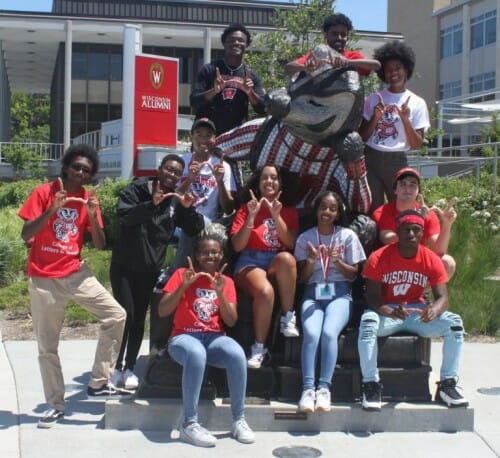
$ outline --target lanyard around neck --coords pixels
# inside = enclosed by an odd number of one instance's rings
[[[330,260],[329,251],[333,248],[336,231],[335,226],[326,252],[320,249],[321,243],[319,231],[317,228],[318,249],[319,251],[320,264],[322,269],[325,282],[327,282],[328,274],[330,266]]]

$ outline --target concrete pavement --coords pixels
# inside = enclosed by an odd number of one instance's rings
[[[336,458],[368,455],[372,457],[424,457],[428,458],[445,456],[482,458],[483,457],[500,457],[500,343],[465,343],[459,384],[475,411],[474,431],[451,433],[428,432],[412,433],[364,433],[324,432],[318,433],[256,432],[256,444],[244,445],[233,440],[228,433],[229,428],[216,434],[220,440],[214,449],[201,449],[179,442],[177,431],[121,431],[104,429],[104,399],[87,399],[86,384],[93,358],[96,341],[61,341],[60,350],[66,385],[67,407],[65,419],[48,431],[36,428],[38,419],[46,407],[43,401],[43,393],[38,367],[36,341],[4,341],[0,348],[0,458],[63,457],[101,457],[106,458],[143,456],[152,457],[239,457],[295,457],[305,458],[316,456]],[[439,369],[442,343],[433,342],[431,362],[435,371]],[[144,342],[141,353],[147,353],[148,342]]]

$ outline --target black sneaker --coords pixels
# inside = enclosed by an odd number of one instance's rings
[[[470,404],[456,389],[456,382],[455,378],[449,378],[435,383],[437,384],[437,387],[435,397],[435,401],[446,405],[449,407],[466,407]]]
[[[363,410],[372,411],[381,411],[381,395],[383,387],[381,383],[377,382],[367,382],[362,384],[362,397],[361,401]]]
[[[90,396],[114,396],[124,394],[124,392],[118,388],[115,387],[111,384],[107,383],[96,389],[89,386],[87,388],[87,394]]]
[[[64,412],[53,408],[50,408],[44,412],[43,417],[39,419],[38,424],[38,428],[46,429],[50,428],[55,425],[58,421],[64,417]]]

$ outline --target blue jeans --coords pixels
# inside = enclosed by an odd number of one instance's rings
[[[379,381],[379,374],[377,366],[377,356],[378,350],[377,337],[387,336],[404,331],[416,334],[423,337],[443,337],[444,341],[443,348],[443,359],[440,374],[440,380],[456,377],[458,373],[458,369],[463,345],[464,335],[463,322],[459,315],[446,311],[430,322],[426,323],[422,322],[418,313],[413,313],[404,320],[392,318],[380,315],[373,310],[365,310],[361,318],[358,341],[358,349],[363,382]],[[416,307],[423,308],[422,303],[408,304],[408,307]]]
[[[188,255],[193,261],[194,245],[196,240],[199,234],[194,236],[190,236],[180,228],[176,228],[175,234],[178,236],[178,242],[176,251],[175,256],[173,260],[171,265],[172,271],[182,267],[188,267],[187,259]],[[203,215],[205,227],[206,228],[211,224],[211,220]]]
[[[319,344],[321,338],[321,361],[318,388],[330,388],[336,364],[338,351],[338,338],[340,333],[347,324],[350,318],[352,302],[351,293],[351,286],[349,282],[335,282],[335,297],[330,300],[315,300],[315,284],[307,285],[304,294],[302,306],[302,312],[303,340],[301,354],[301,360],[303,384],[303,389],[314,389],[316,357]]]
[[[194,333],[190,334],[181,334],[170,339],[168,346],[168,352],[175,361],[183,366],[182,385],[184,416],[185,422],[198,421],[198,403],[206,364],[225,369],[226,371],[231,401],[232,416],[234,421],[244,417],[244,410],[247,376],[247,364],[245,354],[242,348],[234,339],[219,333]]]

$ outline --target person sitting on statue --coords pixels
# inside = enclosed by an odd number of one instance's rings
[[[316,220],[316,226],[298,235],[294,253],[298,269],[298,280],[306,284],[302,302],[301,318],[304,337],[301,352],[301,361],[303,390],[299,403],[299,410],[310,413],[316,411],[328,412],[331,408],[331,394],[332,380],[337,359],[339,335],[350,319],[352,309],[351,282],[357,277],[359,265],[366,259],[363,248],[357,236],[347,225],[343,201],[338,194],[328,190],[320,193],[314,203],[313,210]],[[315,390],[315,379],[316,357],[321,344],[319,379]]]
[[[359,327],[358,348],[362,378],[362,390],[361,401],[363,410],[381,410],[382,386],[377,365],[378,337],[390,336],[398,332],[410,332],[423,337],[443,337],[443,359],[435,396],[435,400],[450,407],[466,407],[469,403],[456,389],[459,364],[464,338],[463,322],[460,316],[447,310],[449,306],[446,283],[448,279],[443,264],[438,256],[420,243],[424,233],[424,216],[416,210],[406,210],[397,215],[396,224],[397,242],[380,248],[369,256],[362,273],[366,281],[366,301],[369,308],[364,311]],[[423,299],[423,291],[430,286],[435,300],[428,303]]]
[[[299,226],[298,212],[289,199],[294,185],[288,181],[286,172],[282,169],[269,165],[258,169],[253,173],[243,191],[242,196],[243,203],[237,211],[230,232],[230,236],[233,248],[238,254],[234,268],[234,277],[236,285],[251,296],[253,315],[255,339],[248,362],[249,368],[260,368],[268,352],[265,346],[270,329],[275,297],[274,288],[269,277],[276,281],[279,292],[282,315],[280,321],[280,331],[286,337],[295,337],[299,336],[294,310],[295,286],[297,275],[295,259],[290,251],[293,249]]]
[[[184,415],[184,421],[180,428],[180,440],[202,447],[214,447],[217,439],[198,423],[198,403],[206,364],[225,369],[231,399],[232,423],[232,436],[241,443],[254,443],[254,434],[245,420],[244,409],[247,375],[246,358],[242,347],[234,340],[226,335],[224,327],[234,325],[238,318],[236,293],[233,280],[222,273],[227,265],[223,263],[223,241],[215,235],[201,235],[195,242],[194,263],[188,256],[188,268],[178,268],[172,275],[163,289],[164,294],[159,303],[158,310],[160,317],[166,317],[174,313],[173,328],[168,344],[168,352],[175,361],[183,366],[182,381],[182,396]]]

